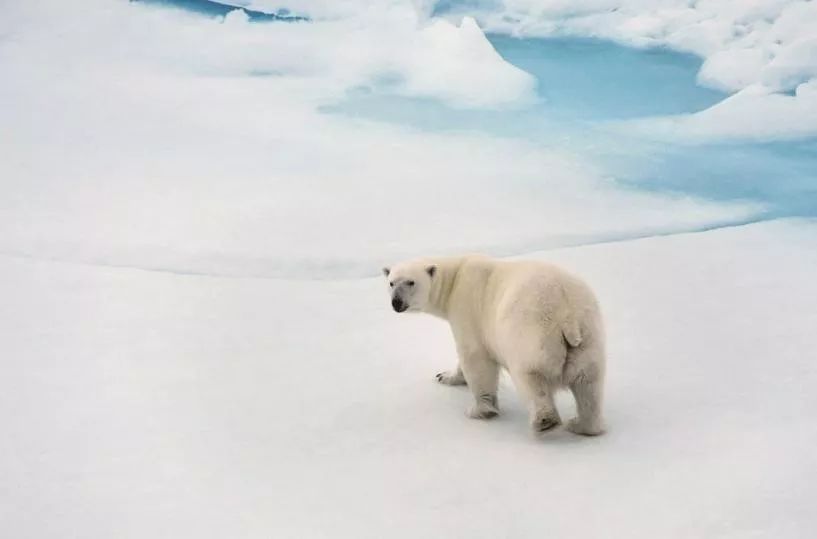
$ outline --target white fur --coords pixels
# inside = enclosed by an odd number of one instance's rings
[[[506,368],[519,392],[529,405],[531,426],[538,433],[560,425],[561,420],[553,399],[555,390],[568,387],[576,399],[578,415],[566,427],[576,434],[595,435],[604,431],[601,411],[605,366],[605,339],[601,315],[594,293],[580,279],[550,264],[532,261],[502,261],[482,256],[461,257],[420,259],[404,262],[384,271],[388,278],[395,309],[424,312],[443,318],[450,323],[459,357],[457,369],[437,375],[437,381],[450,385],[468,385],[475,400],[467,415],[476,418],[490,418],[498,413],[496,393],[500,368]]]

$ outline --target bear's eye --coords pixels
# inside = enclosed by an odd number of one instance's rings
[[[415,283],[413,280],[409,280],[406,282],[407,286],[412,287],[416,284]]]
[[[389,286],[393,288],[395,283],[393,282],[389,282]]]

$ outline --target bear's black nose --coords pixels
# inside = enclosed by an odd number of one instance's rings
[[[399,298],[395,297],[396,298],[393,298],[391,303],[394,310],[399,313],[404,311],[407,309],[407,305]]]

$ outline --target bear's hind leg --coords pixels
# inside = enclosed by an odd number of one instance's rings
[[[578,417],[572,419],[568,422],[567,429],[576,434],[591,436],[602,434],[604,431],[603,421],[601,417],[601,409],[602,387],[598,380],[592,381],[577,381],[569,385],[577,404]]]
[[[591,436],[602,434],[605,429],[602,414],[603,385],[604,381],[604,353],[602,347],[580,347],[569,351],[566,381],[576,401],[577,417],[568,422],[567,429],[576,434]]]
[[[554,402],[554,388],[542,373],[535,371],[525,371],[517,369],[509,371],[514,383],[522,397],[527,401],[530,414],[530,421],[531,429],[536,433],[546,432],[561,424],[561,419]]]

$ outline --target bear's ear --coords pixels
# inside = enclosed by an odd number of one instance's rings
[[[426,268],[426,271],[430,277],[433,277],[435,275],[436,271],[436,266],[432,265]]]
[[[388,267],[383,267],[382,270],[383,275],[387,277],[389,276],[390,272],[390,268]]]

